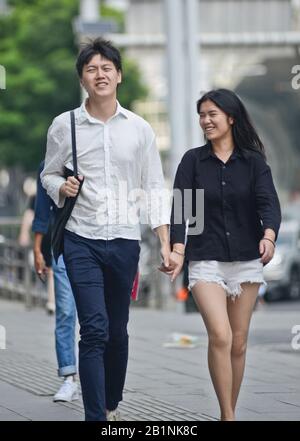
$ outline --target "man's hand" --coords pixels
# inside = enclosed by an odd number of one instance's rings
[[[170,244],[168,243],[164,243],[160,245],[162,246],[161,247],[160,254],[163,261],[162,263],[165,268],[168,268],[169,266],[169,260],[171,251],[170,248]]]
[[[168,225],[162,225],[153,230],[158,236],[160,241],[161,247],[161,249],[160,254],[163,261],[161,265],[161,267],[157,268],[161,271],[165,272],[168,270],[169,266],[169,259],[171,250],[169,240]]]
[[[74,197],[78,194],[79,188],[79,183],[80,185],[79,179],[80,181],[84,178],[81,176],[79,176],[78,179],[73,176],[69,176],[65,182],[60,188],[60,194],[65,197]]]

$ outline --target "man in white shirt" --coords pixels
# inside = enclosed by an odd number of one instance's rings
[[[81,339],[79,343],[79,369],[86,420],[102,421],[119,419],[117,407],[122,398],[128,359],[128,339],[127,328],[131,290],[138,267],[141,213],[141,199],[146,199],[146,216],[160,240],[162,257],[165,266],[169,266],[170,251],[168,234],[169,210],[164,197],[160,198],[165,188],[160,158],[156,147],[154,131],[145,120],[121,106],[117,100],[117,88],[122,80],[122,67],[120,52],[108,42],[97,38],[81,50],[76,65],[81,84],[87,92],[88,98],[75,112],[79,180],[84,176],[84,183],[66,227],[64,238],[64,260],[75,298],[80,326]],[[54,119],[48,133],[45,167],[41,175],[43,185],[58,207],[62,207],[66,197],[74,197],[78,194],[79,182],[75,177],[63,178],[64,165],[72,169],[71,130],[69,112],[65,112]]]

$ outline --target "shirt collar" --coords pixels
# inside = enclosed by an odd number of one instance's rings
[[[210,157],[216,158],[216,156],[213,151],[210,143],[207,143],[207,144],[200,148],[200,160],[204,160],[209,158]],[[238,158],[247,158],[248,156],[247,152],[242,150],[239,148],[235,148],[231,156],[230,155],[230,160],[232,160]]]
[[[91,123],[100,123],[101,125],[101,121],[100,121],[89,114],[86,108],[86,98],[82,103],[80,107],[78,109],[78,114],[76,120],[77,124],[80,124],[84,122],[88,121]],[[126,118],[128,119],[129,115],[129,111],[121,106],[119,102],[117,100],[117,106],[115,114],[110,118],[110,119],[114,118],[119,115],[121,115]]]

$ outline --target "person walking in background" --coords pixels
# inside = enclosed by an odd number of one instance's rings
[[[50,315],[54,314],[55,310],[54,278],[52,268],[51,257],[50,232],[46,232],[45,234],[41,236],[38,240],[39,241],[40,257],[43,261],[43,269],[44,267],[43,275],[40,277],[45,277],[44,282],[46,283],[47,293],[46,311]],[[32,225],[34,218],[34,214],[36,199],[36,195],[32,195],[29,199],[28,206],[24,212],[22,219],[19,236],[18,238],[18,242],[21,247],[28,247],[32,245],[31,237],[31,233]]]
[[[122,80],[122,66],[120,53],[111,43],[98,38],[83,47],[78,57],[76,65],[81,84],[89,96],[75,112],[79,179],[85,178],[75,206],[67,223],[64,236],[64,259],[75,298],[80,325],[79,360],[79,371],[85,411],[85,419],[91,421],[119,420],[118,404],[122,399],[128,360],[128,340],[127,325],[129,317],[130,296],[138,266],[140,231],[139,203],[128,195],[142,189],[149,197],[152,190],[163,190],[164,182],[161,163],[152,128],[145,120],[121,106],[117,99],[117,88]],[[44,170],[41,176],[43,185],[58,207],[63,206],[65,198],[77,196],[80,181],[74,177],[63,178],[64,166],[72,169],[71,129],[69,111],[55,118],[48,132],[47,150]],[[168,229],[169,213],[164,204],[148,204],[151,227],[160,239],[162,257],[167,268],[170,251]]]
[[[78,399],[78,386],[75,377],[77,373],[75,347],[76,309],[74,299],[62,256],[61,255],[57,263],[52,256],[51,249],[51,230],[52,218],[55,214],[55,208],[51,199],[47,194],[41,183],[40,176],[44,166],[44,161],[40,164],[37,181],[37,191],[32,228],[34,235],[34,261],[37,274],[42,278],[49,275],[49,267],[52,267],[54,278],[55,304],[56,308],[55,341],[56,353],[58,365],[58,376],[63,378],[64,380],[58,391],[54,396],[53,401],[60,401],[69,402]],[[47,245],[45,250],[45,238],[47,238]]]
[[[185,258],[189,264],[189,286],[204,321],[208,334],[208,363],[211,377],[219,402],[222,420],[230,421],[235,419],[235,411],[244,372],[248,332],[252,313],[257,297],[259,287],[263,282],[263,266],[271,260],[274,253],[275,244],[281,220],[280,206],[272,178],[270,167],[266,164],[264,147],[253,126],[244,105],[234,92],[224,89],[207,92],[197,103],[197,111],[200,117],[200,124],[207,142],[204,146],[192,149],[185,153],[178,167],[173,189],[180,189],[182,196],[182,204],[177,205],[174,197],[171,221],[171,243],[172,249],[169,268],[160,267],[174,280],[180,272]],[[194,224],[190,222],[186,244],[186,222],[195,216],[196,189],[204,189],[204,228],[201,234],[193,234]],[[186,213],[187,203],[184,190],[192,190],[193,205],[188,217]],[[182,212],[185,216],[179,221],[175,221]]]

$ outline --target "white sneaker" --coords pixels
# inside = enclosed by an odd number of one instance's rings
[[[78,393],[78,386],[76,382],[74,382],[71,376],[70,378],[66,378],[58,391],[55,395],[53,399],[54,402],[62,401],[63,402],[70,402],[79,398]]]
[[[120,412],[116,409],[112,411],[107,411],[107,421],[121,421],[121,417]]]

